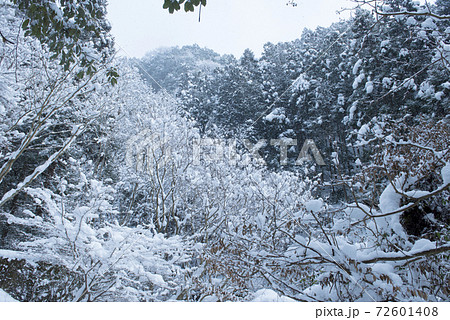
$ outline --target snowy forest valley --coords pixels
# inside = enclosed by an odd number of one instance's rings
[[[352,0],[352,17],[315,30],[305,30],[296,41],[265,45],[260,58],[247,49],[241,57],[223,55],[196,45],[159,49],[140,59],[117,57],[106,14],[107,0],[0,0],[0,187],[0,299],[24,301],[264,301],[342,302],[353,301],[450,301],[450,0],[437,0],[431,4],[408,0]],[[208,4],[203,0],[161,0],[161,11],[188,10]]]

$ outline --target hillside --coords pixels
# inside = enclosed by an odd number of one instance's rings
[[[304,31],[300,38],[290,43],[266,44],[259,59],[248,49],[240,59],[194,45],[156,50],[139,59],[114,58],[113,42],[105,17],[106,1],[44,2],[35,8],[22,1],[0,1],[0,32],[7,39],[0,46],[0,299],[24,301],[372,301],[449,301],[450,199],[450,9],[446,1],[437,1],[432,10],[410,1],[385,1],[378,14],[359,8],[350,19],[325,28]]]

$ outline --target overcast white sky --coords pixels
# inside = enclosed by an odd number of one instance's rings
[[[141,57],[149,51],[160,47],[189,45],[196,43],[203,47],[208,47],[222,54],[229,53],[239,57],[247,47],[258,55],[262,52],[263,45],[267,42],[289,41],[298,38],[305,27],[314,29],[318,25],[327,26],[349,14],[336,15],[336,11],[344,7],[350,7],[351,3],[347,0],[297,0],[298,7],[286,6],[287,0],[208,0],[207,6],[202,8],[201,23],[198,22],[198,10],[194,13],[185,13],[180,11],[170,15],[167,10],[162,9],[163,0],[109,0],[109,20],[112,25],[112,32],[116,39],[117,44],[127,52],[120,55],[129,55],[133,57]]]

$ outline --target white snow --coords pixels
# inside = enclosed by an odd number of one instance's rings
[[[111,100],[129,108],[117,121],[117,134],[94,140],[101,146],[112,144],[120,145],[143,128],[150,127],[155,132],[167,132],[170,137],[169,143],[179,164],[170,161],[164,182],[154,176],[155,188],[161,188],[161,197],[155,196],[156,200],[169,199],[154,210],[180,208],[180,222],[196,227],[196,220],[209,219],[204,232],[222,239],[226,248],[229,244],[248,249],[248,258],[260,259],[261,272],[271,272],[292,285],[321,300],[340,300],[339,291],[347,291],[351,298],[368,299],[368,292],[381,301],[386,293],[398,294],[398,299],[407,298],[407,285],[398,292],[392,292],[394,286],[407,282],[408,274],[396,267],[402,262],[388,262],[368,263],[367,259],[390,257],[405,257],[436,247],[436,243],[423,239],[411,243],[399,221],[401,214],[394,214],[387,217],[367,218],[401,209],[401,197],[392,185],[387,184],[379,199],[380,207],[363,205],[364,201],[331,207],[333,225],[327,223],[325,232],[330,231],[330,241],[315,234],[317,224],[313,213],[327,212],[330,205],[320,198],[314,200],[306,187],[310,182],[303,182],[295,174],[269,172],[249,166],[244,169],[213,162],[207,166],[188,166],[192,148],[185,143],[201,136],[160,101],[160,97],[151,95],[152,103],[140,97],[140,91],[131,83],[132,91],[122,81],[123,88]],[[49,262],[61,258],[61,265],[72,265],[72,252],[67,253],[70,243],[79,253],[78,265],[83,268],[92,266],[91,261],[98,262],[101,267],[92,271],[93,275],[102,276],[110,271],[123,279],[123,285],[136,281],[129,289],[121,289],[119,283],[111,289],[128,291],[135,299],[140,299],[138,288],[147,288],[147,283],[153,284],[157,292],[167,292],[168,299],[175,299],[172,294],[186,287],[186,279],[199,278],[207,272],[206,266],[193,266],[208,246],[182,234],[169,238],[157,232],[153,225],[129,228],[116,222],[118,192],[132,190],[133,183],[145,186],[147,175],[141,177],[126,170],[117,173],[123,184],[116,188],[113,181],[97,181],[90,172],[94,164],[78,157],[75,151],[72,158],[61,161],[75,171],[60,181],[61,190],[51,191],[42,185],[26,188],[27,179],[13,191],[23,188],[31,204],[17,218],[10,213],[1,213],[8,223],[19,224],[50,232],[46,238],[29,238],[20,243],[20,252],[0,250],[0,257],[25,260],[31,264],[41,261]],[[348,91],[335,88],[332,110],[338,109],[347,120],[353,120],[351,132],[362,139],[384,136],[383,110],[379,110],[376,118],[362,120],[366,106],[357,104],[360,96],[378,91],[382,86],[389,88],[400,85],[405,77],[389,69],[382,80],[371,77],[371,61],[366,55],[364,59],[346,54],[337,73],[346,70],[341,77],[359,91],[351,95]],[[257,274],[249,283],[250,294],[244,299],[252,301],[292,301],[277,287]],[[366,293],[359,293],[359,288],[350,281],[343,287],[319,282],[339,270],[333,263],[316,260],[318,253],[352,268],[352,277],[363,284]],[[293,225],[285,229],[295,238],[280,238],[275,259],[269,247],[264,245],[265,238],[277,225],[272,218],[272,203],[274,215],[280,212],[279,227]],[[210,289],[232,286],[224,276],[213,273],[205,278],[206,293],[202,293],[203,301],[219,301],[225,297]],[[450,82],[434,85],[442,91],[435,93],[432,84],[422,80],[416,85],[412,79],[404,83],[405,87],[414,88],[422,81],[418,95],[441,101],[450,88]],[[301,282],[302,276],[283,272],[303,261],[319,262],[317,269],[319,276],[315,278],[313,265],[305,274],[314,278],[312,284]],[[291,121],[285,108],[277,108],[264,117],[266,121]],[[406,179],[393,180],[394,185],[403,193],[418,197],[431,192],[402,188]],[[311,84],[301,74],[291,85],[296,90],[307,90]],[[213,61],[199,61],[195,68],[208,71],[221,66]],[[445,185],[450,183],[450,163],[446,163],[440,172]],[[110,104],[108,93],[96,82],[94,91],[104,91],[98,100]],[[391,58],[404,57],[414,53],[395,47]],[[9,116],[13,110],[9,104],[0,104],[0,116]],[[49,213],[49,219],[41,219],[32,200]],[[307,228],[305,233],[290,221],[294,215]],[[278,138],[285,139],[295,136],[295,128],[283,132]],[[8,294],[0,289],[0,301],[16,301]],[[430,18],[421,24],[426,30],[437,24]],[[362,193],[369,190],[365,184],[357,183],[354,189]],[[48,165],[46,161],[32,173],[37,175],[45,171]],[[337,150],[331,154],[333,163],[339,164],[339,154]],[[381,41],[381,49],[389,48],[395,41]],[[226,250],[223,256],[217,256],[218,263],[225,260],[232,251]],[[112,217],[108,223],[97,223],[99,217]],[[325,123],[327,117],[316,115],[316,123]],[[271,81],[267,78],[262,89],[270,91]],[[421,25],[411,16],[407,21],[408,25]],[[138,216],[138,210],[126,208],[131,216]],[[366,283],[361,282],[366,274],[375,278]],[[355,158],[364,154],[364,149],[355,151]],[[171,221],[161,219],[161,226],[167,226]],[[334,60],[326,59],[326,65],[331,68]],[[215,103],[216,96],[210,96],[208,104]],[[72,134],[83,128],[74,125]],[[423,31],[425,37],[431,36],[432,31]],[[359,157],[354,165],[363,166]],[[352,261],[358,262],[359,268],[353,268]],[[289,70],[299,74],[303,68]],[[416,285],[423,280],[419,278],[410,285]],[[170,199],[173,181],[174,199]],[[357,40],[351,40],[352,46],[356,48]],[[129,103],[126,95],[134,96]],[[387,275],[391,281],[379,276]],[[150,203],[148,211],[154,212]],[[162,169],[167,163],[161,161]],[[184,276],[184,265],[188,271]],[[321,101],[318,91],[316,98]]]
[[[394,270],[392,264],[386,263],[376,263],[371,266],[372,271],[378,274],[383,274],[387,275],[393,272]]]
[[[0,290],[0,302],[18,302],[18,301],[11,297],[11,296],[1,289]]]
[[[253,298],[251,301],[256,302],[293,302],[296,301],[292,299],[287,297],[278,295],[275,291],[268,289],[261,289],[254,293]]]
[[[311,211],[314,213],[320,212],[323,208],[324,204],[322,199],[318,199],[316,200],[310,200],[305,203],[306,210],[309,212]]]
[[[417,35],[418,35],[419,39],[420,38],[426,39],[427,38],[427,34],[426,31],[422,30],[420,31],[419,31]]]
[[[49,2],[49,6],[54,12],[55,13],[58,20],[61,21],[63,20],[63,13],[56,3]]]
[[[380,203],[379,206],[383,214],[389,213],[395,211],[399,208],[402,196],[396,192],[392,184],[388,184],[388,185],[385,189],[381,195],[379,199]]]
[[[436,243],[429,241],[431,240],[425,239],[420,239],[416,241],[413,246],[409,253],[411,254],[418,253],[436,248]]]
[[[450,162],[447,162],[445,166],[442,168],[441,173],[443,181],[443,185],[446,186],[444,185],[450,184]]]
[[[427,29],[431,29],[433,30],[437,28],[437,26],[433,20],[432,18],[429,18],[425,20],[421,25],[423,28]]]
[[[38,261],[43,257],[39,254],[22,252],[10,250],[0,249],[0,257],[7,259],[26,260],[28,264],[35,265],[36,260],[37,261]]]
[[[409,191],[404,194],[406,194],[411,197],[416,198],[418,198],[426,196],[430,194],[430,192],[429,191],[413,190],[414,191]]]
[[[374,86],[372,81],[368,81],[365,86],[365,89],[367,94],[371,94],[373,92]]]
[[[166,283],[161,275],[148,273],[147,272],[146,276],[150,282],[151,281],[154,284],[161,287],[167,287],[167,283]]]
[[[367,217],[367,216],[366,212],[370,212],[370,208],[367,206],[361,203],[359,205],[360,208],[356,207],[356,204],[354,203],[349,207],[345,209],[345,212],[352,222],[353,221],[359,221]],[[362,208],[363,210],[359,209]]]
[[[435,97],[435,99],[440,101],[441,99],[442,101],[442,97],[445,95],[444,92],[440,91],[436,93],[434,97]]]
[[[404,57],[409,55],[409,50],[405,48],[402,48],[399,53],[399,57]]]
[[[358,132],[358,136],[362,137],[368,132],[370,132],[370,128],[368,124],[364,124],[360,127],[362,128],[359,128]]]
[[[413,90],[417,90],[417,85],[415,83],[414,79],[410,79],[406,80],[403,84],[403,87],[409,89]]]
[[[392,7],[390,5],[386,4],[382,4],[382,11],[385,12],[390,12],[392,11]]]
[[[201,302],[218,302],[219,300],[219,298],[215,295],[209,295],[211,296],[207,296],[202,299]]]
[[[196,62],[196,67],[197,65],[198,70],[205,71],[211,71],[213,70],[222,68],[224,66],[217,62],[210,60],[201,60]]]
[[[418,97],[423,98],[431,97],[435,95],[435,91],[434,87],[430,82],[426,81],[425,81],[421,83],[419,91],[417,94]]]
[[[412,26],[417,24],[417,22],[415,18],[411,16],[406,20],[406,24]]]
[[[264,117],[265,120],[269,122],[273,122],[275,120],[282,121],[286,119],[286,117],[284,113],[284,109],[282,108],[275,108],[271,113]]]
[[[364,79],[366,74],[362,73],[357,77],[356,77],[354,81],[352,86],[354,90],[355,89],[359,86],[359,85]]]
[[[353,68],[353,74],[356,75],[363,62],[362,58],[361,60],[360,58],[355,64]]]
[[[349,112],[349,120],[353,120],[354,116],[354,114],[357,108],[356,109],[356,104],[354,103],[350,109]]]
[[[382,80],[383,87],[387,89],[389,89],[392,85],[392,78],[386,77],[385,76]]]
[[[301,91],[306,90],[310,88],[310,82],[305,79],[305,75],[303,74],[301,74],[294,82],[292,85],[293,90],[296,91],[303,90]]]

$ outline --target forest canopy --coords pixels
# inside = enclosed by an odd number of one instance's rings
[[[248,49],[238,58],[195,45],[157,50],[140,59],[117,58],[106,15],[107,1],[44,1],[0,0],[0,30],[4,41],[0,45],[0,298],[24,301],[437,301],[449,301],[450,247],[450,117],[450,25],[448,1],[437,0],[434,5],[422,5],[410,0],[352,1],[357,6],[349,19],[304,32],[295,41],[266,44],[260,58]],[[206,1],[164,0],[163,7],[171,12],[206,5]]]

